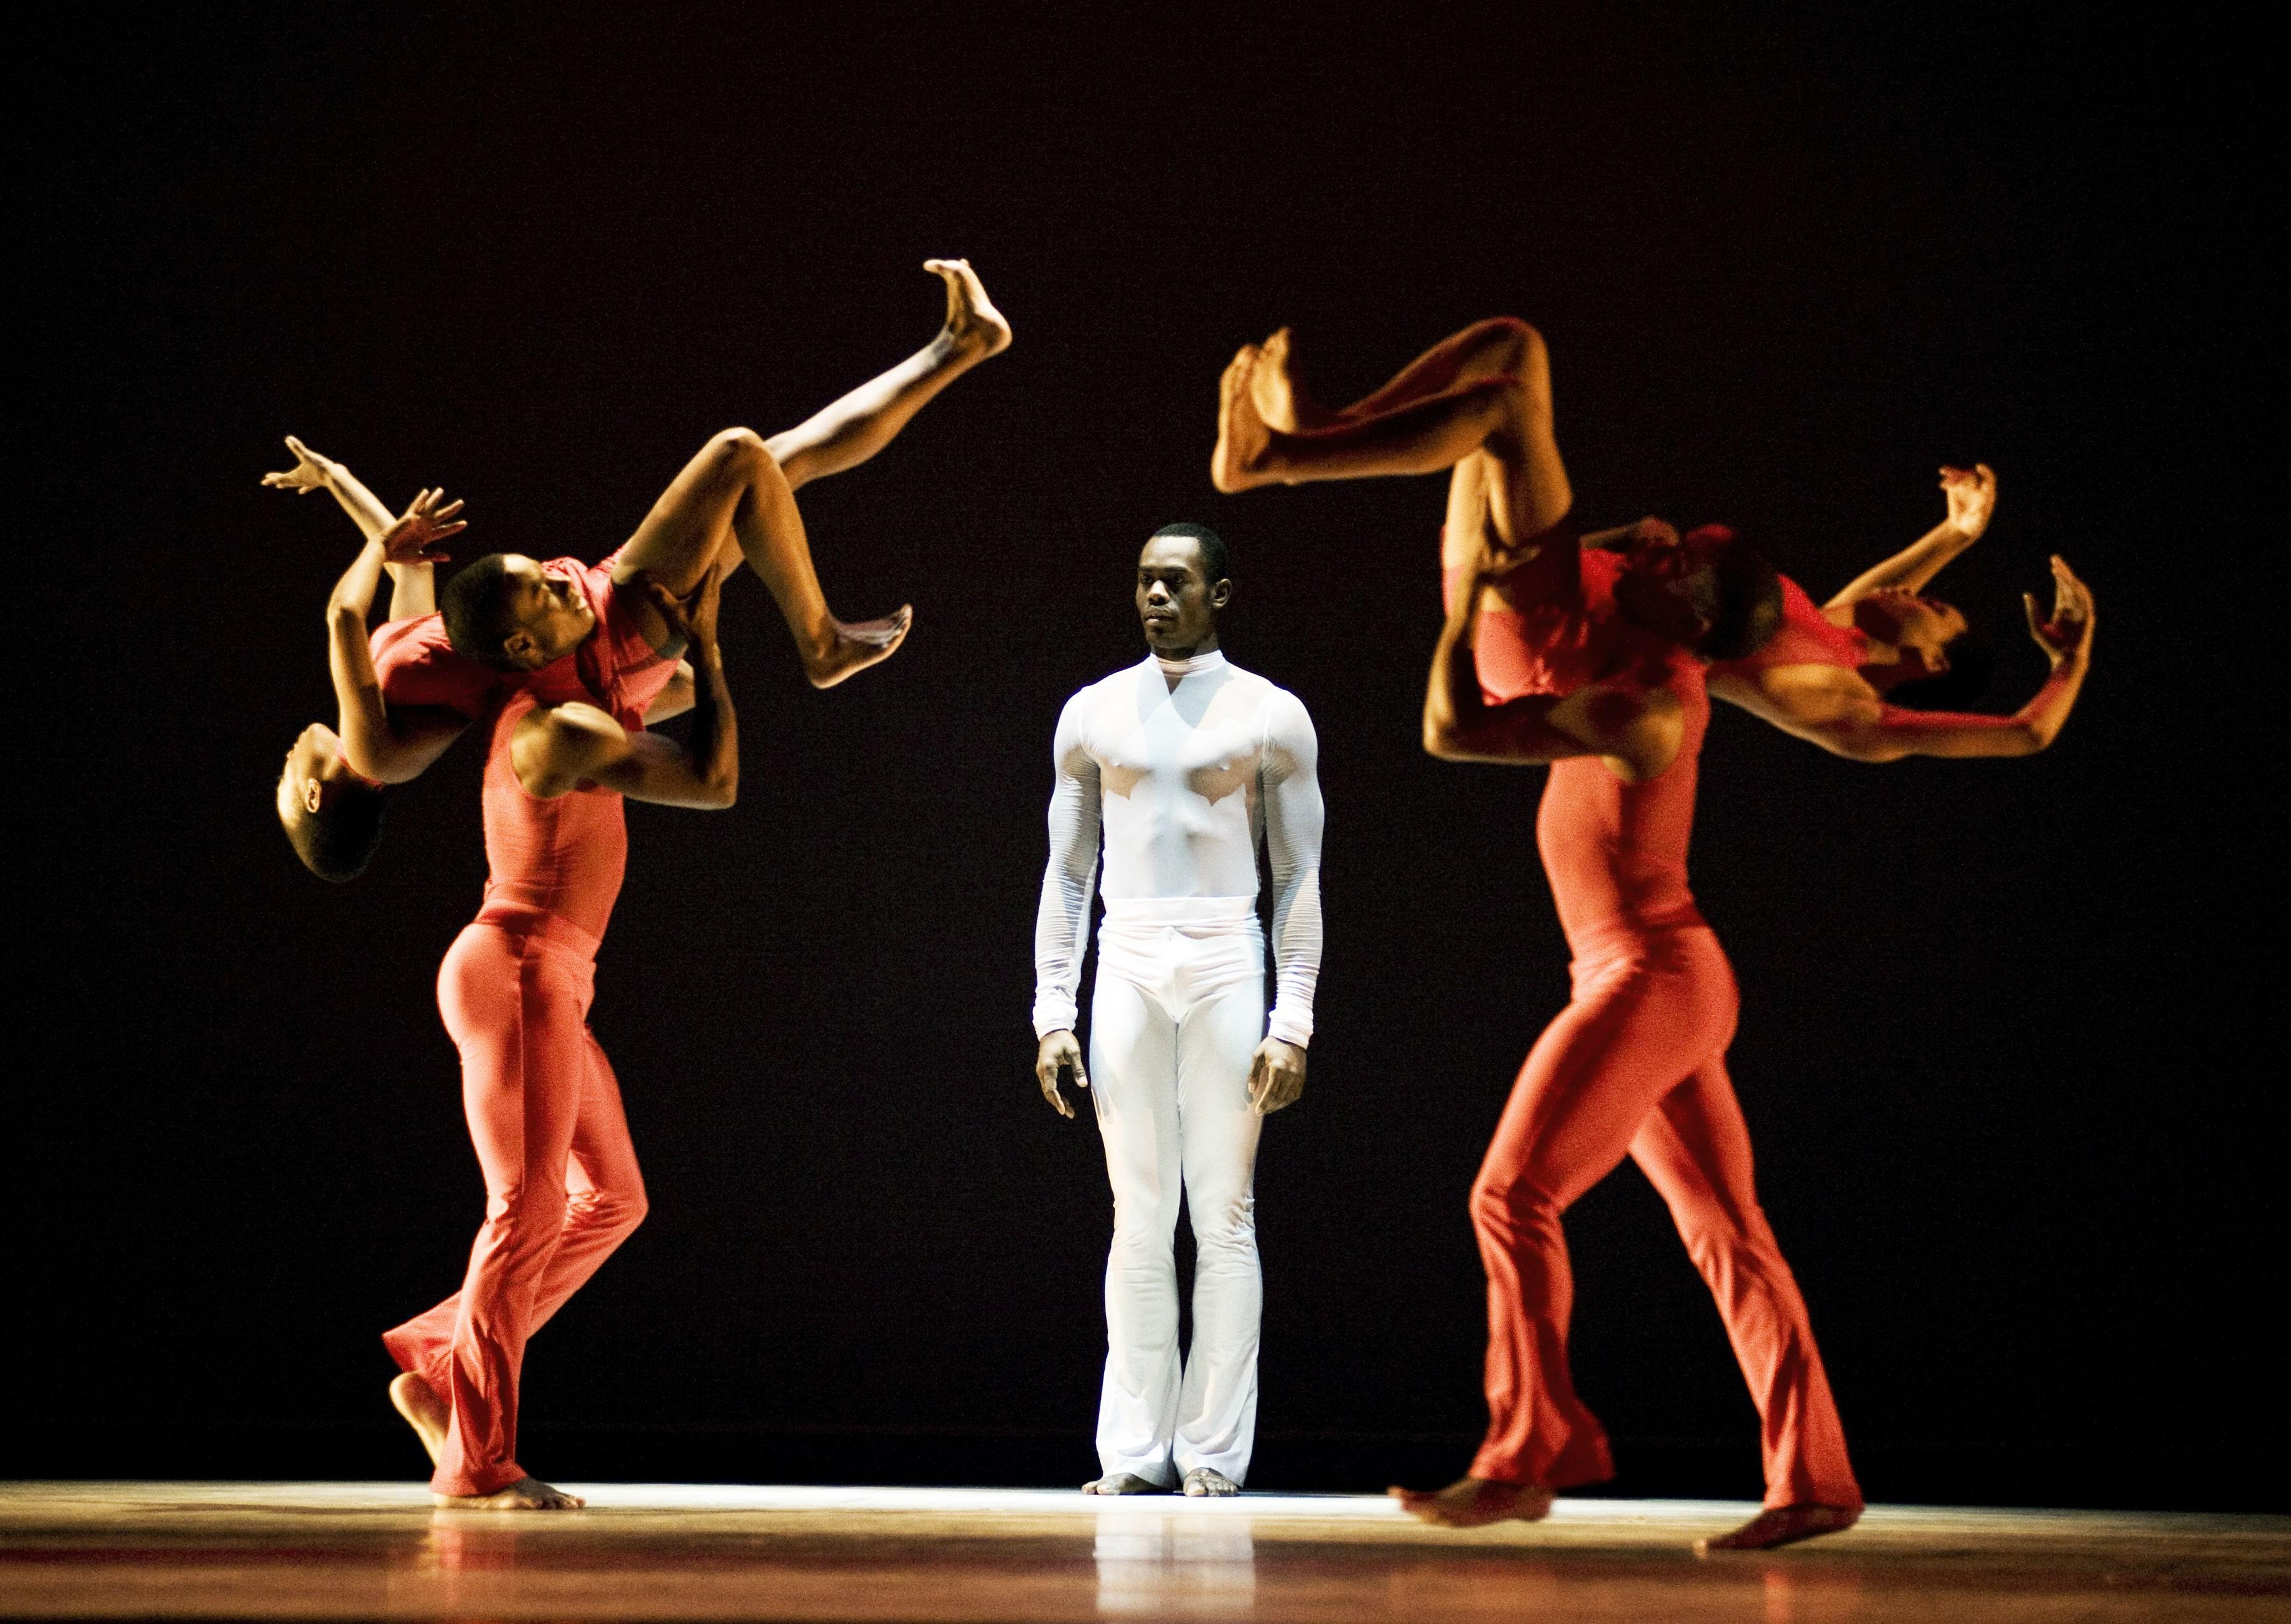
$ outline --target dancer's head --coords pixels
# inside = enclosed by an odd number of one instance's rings
[[[1854,602],[1855,624],[1875,651],[1890,650],[1893,658],[1862,665],[1861,673],[1891,704],[1922,710],[1965,710],[1977,703],[1987,688],[1994,660],[1985,642],[1973,633],[1965,615],[1948,603],[1901,588],[1885,588]]]
[[[472,560],[447,582],[440,596],[440,609],[450,643],[456,653],[499,670],[535,671],[573,650],[595,627],[595,614],[578,582],[523,555],[495,553]]]
[[[288,752],[276,791],[277,813],[289,840],[305,866],[320,878],[339,883],[351,880],[365,869],[381,839],[387,789],[359,776],[349,767],[337,735],[323,724],[313,724],[303,731]]]
[[[1616,542],[1627,562],[1614,587],[1617,607],[1628,620],[1681,645],[1707,661],[1738,659],[1756,651],[1779,629],[1783,615],[1780,576],[1768,559],[1723,526],[1703,526],[1681,537],[1670,525],[1649,519],[1632,527]]]
[[[1217,647],[1217,615],[1230,600],[1229,559],[1226,545],[1214,531],[1198,523],[1172,523],[1154,532],[1141,552],[1137,565],[1136,602],[1149,647],[1162,658],[1183,659]]]

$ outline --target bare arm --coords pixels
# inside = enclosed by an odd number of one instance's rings
[[[644,719],[647,727],[685,714],[695,707],[696,692],[695,670],[689,661],[680,660],[674,674],[647,708]]]
[[[312,450],[291,434],[285,442],[298,460],[293,469],[264,476],[263,484],[268,487],[293,490],[304,495],[320,488],[328,491],[369,541],[378,540],[391,529],[396,516],[342,464]],[[388,619],[398,621],[430,613],[435,610],[434,559],[426,558],[406,562],[383,562],[394,585]]]
[[[1480,581],[1465,583],[1443,629],[1432,663],[1423,716],[1423,743],[1427,752],[1441,760],[1531,765],[1596,753],[1627,783],[1658,776],[1674,758],[1683,736],[1680,706],[1669,693],[1621,685],[1593,685],[1569,695],[1539,695],[1489,705],[1481,688],[1472,644],[1479,613]]]
[[[349,766],[365,776],[386,784],[407,782],[433,763],[467,723],[456,714],[418,709],[392,712],[385,703],[367,639],[367,620],[382,570],[394,556],[413,559],[463,527],[455,517],[459,502],[438,506],[439,493],[426,490],[383,535],[369,540],[334,589],[327,607],[329,670],[338,704],[338,730]]]
[[[1941,484],[1948,503],[1945,519],[1908,548],[1858,576],[1825,604],[1825,609],[1845,608],[1877,591],[1890,589],[1920,591],[1944,567],[1982,536],[1993,513],[1997,491],[1995,473],[1984,463],[1969,470],[1946,467],[1941,470]]]
[[[736,801],[738,774],[736,720],[714,631],[722,576],[711,571],[703,585],[698,606],[688,612],[659,584],[647,581],[647,597],[671,631],[690,643],[695,689],[690,739],[685,744],[648,731],[631,735],[607,713],[591,704],[575,703],[538,709],[520,721],[511,741],[511,762],[526,791],[539,799],[555,799],[588,782],[637,800],[695,809],[726,809]]]

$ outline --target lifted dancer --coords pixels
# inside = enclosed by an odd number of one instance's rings
[[[1731,967],[1693,904],[1684,864],[1708,704],[1700,654],[1764,656],[1782,591],[1646,597],[1643,580],[1673,586],[1739,550],[1715,527],[1683,538],[1656,520],[1595,539],[1614,549],[1582,554],[1569,519],[1572,498],[1553,434],[1547,361],[1540,338],[1523,323],[1496,321],[1459,334],[1346,414],[1301,406],[1286,378],[1285,334],[1266,347],[1272,366],[1245,350],[1226,376],[1215,471],[1220,486],[1453,469],[1443,552],[1449,610],[1426,695],[1424,744],[1445,760],[1554,763],[1538,819],[1538,843],[1573,956],[1574,996],[1523,1067],[1473,1191],[1472,1211],[1489,1280],[1488,1434],[1467,1476],[1437,1493],[1393,1491],[1414,1515],[1458,1526],[1547,1514],[1554,1490],[1612,1475],[1604,1433],[1573,1393],[1564,1352],[1572,1289],[1560,1214],[1628,1153],[1659,1188],[1716,1300],[1762,1419],[1768,1507],[1744,1527],[1699,1548],[1764,1548],[1852,1525],[1862,1503],[1803,1301],[1756,1199],[1746,1129],[1723,1064],[1737,1008]],[[1856,755],[2001,753],[1952,746],[1976,734],[1991,745],[2006,737],[2005,719],[1924,717],[1882,704],[1854,717]],[[2031,629],[2067,680],[2053,687],[2043,743],[2072,705],[2090,647],[2089,596],[2060,563],[2054,619]],[[1929,535],[1915,567],[1946,562],[1945,539]],[[1664,616],[1692,607],[1692,635]],[[1748,636],[1724,623],[1747,605]],[[1796,697],[1786,676],[1776,709]]]
[[[947,319],[933,343],[789,430],[765,439],[742,429],[717,435],[655,503],[633,541],[695,527],[716,537],[721,564],[745,557],[776,595],[815,686],[830,687],[894,652],[910,623],[906,609],[882,621],[848,625],[827,614],[801,527],[768,525],[758,516],[807,483],[857,466],[888,445],[921,407],[961,374],[1009,346],[1011,329],[965,261],[933,259],[925,265],[946,285]],[[279,794],[281,815],[301,853],[360,851],[357,863],[326,876],[347,879],[370,853],[381,823],[362,785],[403,783],[426,770],[468,721],[486,718],[509,692],[535,685],[546,697],[575,698],[597,674],[564,657],[587,633],[565,584],[582,566],[567,559],[543,564],[514,555],[494,555],[462,591],[480,659],[454,652],[442,618],[424,613],[392,620],[373,635],[373,653],[386,725],[348,743],[306,731]],[[389,512],[342,467],[289,438],[296,466],[264,478],[274,488],[331,492],[372,536],[389,525]],[[339,819],[351,826],[352,839],[295,826]],[[312,800],[316,809],[290,810]]]
[[[1294,695],[1228,663],[1218,646],[1217,615],[1231,599],[1225,544],[1204,526],[1168,525],[1149,539],[1138,560],[1135,599],[1151,654],[1145,662],[1084,688],[1065,705],[1056,733],[1050,841],[1035,935],[1037,1080],[1049,1104],[1071,1119],[1059,1075],[1092,1090],[1116,1211],[1105,1288],[1108,1344],[1097,1437],[1102,1473],[1083,1491],[1118,1495],[1168,1491],[1175,1475],[1188,1496],[1237,1493],[1253,1449],[1262,1288],[1253,1218],[1253,1165],[1263,1116],[1296,1100],[1303,1089],[1322,938],[1319,869],[1323,820],[1314,730]],[[1087,1071],[1073,1028],[1103,829],[1105,900]],[[1197,1242],[1192,1355],[1181,1362],[1173,1239],[1182,1189]],[[1278,994],[1267,1025],[1257,848],[1262,836],[1274,888],[1273,944]]]

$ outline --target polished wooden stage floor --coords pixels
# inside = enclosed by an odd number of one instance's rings
[[[0,1613],[10,1617],[903,1620],[1259,1620],[1357,1624],[1370,1620],[1732,1620],[1789,1624],[1853,1620],[2291,1620],[2291,1517],[1877,1507],[1853,1532],[1783,1552],[1696,1560],[1689,1542],[1747,1517],[1753,1507],[1713,1502],[1563,1500],[1547,1524],[1456,1532],[1416,1524],[1383,1499],[1338,1496],[1103,1500],[1051,1491],[579,1485],[591,1508],[572,1515],[435,1511],[416,1485],[390,1483],[0,1483]]]

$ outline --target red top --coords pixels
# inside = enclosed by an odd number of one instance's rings
[[[611,579],[618,551],[594,566],[567,558],[546,560],[543,568],[578,581],[597,616],[597,631],[560,660],[531,673],[502,671],[454,652],[438,613],[384,623],[371,635],[370,647],[385,701],[390,704],[443,707],[477,720],[513,693],[530,690],[550,703],[583,699],[610,711],[624,728],[640,731],[644,712],[675,672],[676,657],[659,654],[645,641],[631,607]]]
[[[1750,674],[1762,670],[1797,664],[1820,664],[1855,669],[1866,662],[1868,642],[1863,633],[1851,626],[1839,627],[1827,619],[1798,584],[1785,575],[1780,579],[1783,600],[1783,622],[1775,634],[1755,652],[1739,660],[1712,663],[1711,674]]]
[[[1643,784],[1625,784],[1596,757],[1571,758],[1552,764],[1537,819],[1538,845],[1563,929],[1577,957],[1593,957],[1620,934],[1700,923],[1686,872],[1700,750],[1710,712],[1700,661],[1620,619],[1612,591],[1627,561],[1617,552],[1597,549],[1582,551],[1576,593],[1495,614],[1482,611],[1473,646],[1483,692],[1491,704],[1530,695],[1568,693],[1596,680],[1624,680],[1673,691],[1684,706],[1684,733],[1677,755],[1665,772]],[[1451,599],[1467,572],[1449,571],[1444,585]]]
[[[510,744],[516,725],[540,703],[530,691],[511,694],[494,723],[482,787],[484,836],[488,865],[486,901],[520,904],[557,915],[594,937],[602,937],[624,875],[628,840],[622,795],[589,785],[551,800],[538,800],[523,790],[510,760]]]

